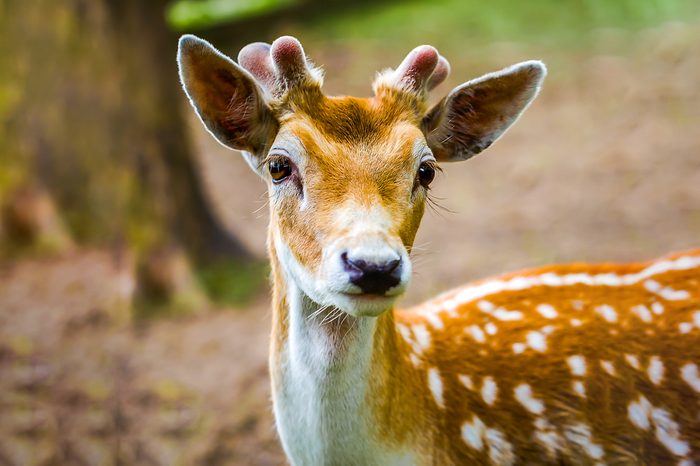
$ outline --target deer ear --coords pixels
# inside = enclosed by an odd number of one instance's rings
[[[179,41],[178,54],[177,58],[181,83],[194,109],[206,127],[219,142],[226,146],[258,155],[272,142],[279,126],[265,100],[263,91],[249,73],[207,42],[193,35],[183,35]]]
[[[540,61],[527,61],[481,77],[465,83],[452,90],[449,95],[429,111],[423,120],[423,129],[426,135],[428,144],[438,161],[451,161],[466,160],[487,148],[501,136],[516,120],[538,93],[546,73],[546,66]]]

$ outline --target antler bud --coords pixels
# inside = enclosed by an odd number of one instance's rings
[[[385,87],[392,88],[419,94],[432,90],[446,79],[450,71],[450,66],[446,59],[440,55],[434,47],[427,45],[421,45],[412,50],[395,70],[388,70],[380,74],[375,81],[374,85],[375,93],[379,93],[381,88]]]
[[[279,97],[292,87],[305,84],[321,85],[322,77],[320,71],[312,66],[306,58],[302,45],[296,38],[289,36],[284,36],[275,40],[271,45],[264,43],[253,43],[246,46],[240,51],[238,58],[239,64],[253,75],[263,87],[273,95]]]

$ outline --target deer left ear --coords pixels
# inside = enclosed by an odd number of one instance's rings
[[[528,61],[511,66],[503,70],[485,75],[456,87],[449,95],[427,113],[422,122],[423,128],[429,146],[438,161],[454,161],[465,160],[483,151],[499,138],[518,118],[538,93],[546,73],[546,66],[541,61]]]
[[[267,145],[271,144],[278,128],[278,123],[266,101],[264,92],[250,73],[217,50],[210,43],[191,35],[186,35],[180,38],[177,57],[182,85],[195,110],[207,128],[217,140],[226,146],[259,156]]]

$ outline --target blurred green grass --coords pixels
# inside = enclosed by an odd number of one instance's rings
[[[515,41],[562,47],[585,45],[592,32],[601,29],[638,30],[671,21],[696,21],[700,16],[700,2],[693,0],[532,0],[525,1],[511,0],[452,0],[361,3],[352,7],[336,2],[329,3],[298,0],[178,0],[172,3],[168,11],[169,24],[175,29],[204,28],[227,22],[238,22],[252,17],[282,11],[291,6],[305,6],[305,11],[317,9],[321,10],[302,19],[284,18],[303,23],[305,31],[331,41],[337,40],[375,43],[379,46],[402,42],[420,43],[428,36],[434,45],[445,48],[467,39],[470,44],[499,41]]]

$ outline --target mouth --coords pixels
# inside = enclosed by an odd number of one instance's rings
[[[386,311],[392,307],[395,301],[401,293],[397,293],[392,289],[387,293],[382,295],[378,294],[363,293],[341,292],[337,293],[336,305],[341,309],[349,314],[356,316],[368,316],[375,317]]]

